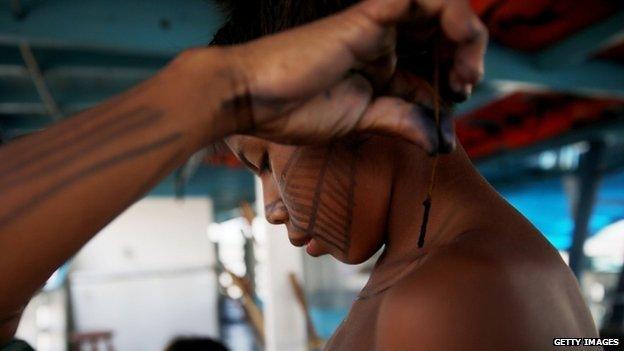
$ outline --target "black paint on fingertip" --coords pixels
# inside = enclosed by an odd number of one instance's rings
[[[423,123],[422,126],[424,130],[424,133],[427,139],[427,144],[423,148],[428,155],[432,156],[436,155],[438,151],[439,139],[437,135],[437,130],[435,120],[435,115],[434,110],[428,107],[421,105],[414,105],[414,114],[422,116]]]
[[[469,98],[469,94],[464,90],[458,92],[453,90],[449,88],[445,93],[444,95],[446,96],[448,100],[454,103],[460,103],[465,101]]]
[[[443,125],[441,129],[441,135],[439,136],[441,141],[441,146],[439,152],[446,154],[451,153],[455,149],[456,145],[456,139],[454,134],[452,130],[452,120],[450,125]]]
[[[454,148],[454,136],[451,137],[442,131],[442,127],[438,128],[435,124],[435,110],[429,107],[421,105],[417,106],[423,114],[433,123],[434,133],[427,131],[427,135],[429,138],[430,149],[426,151],[429,156],[434,156],[438,154],[443,154],[452,152]],[[440,110],[440,123],[450,118],[451,112],[444,110]]]
[[[444,140],[440,145],[439,150],[438,148],[438,153],[443,154],[447,154],[451,153],[454,149],[455,147],[455,143],[453,142],[449,142],[446,140]]]
[[[441,127],[437,129],[438,145],[438,153],[441,154],[447,154],[453,151],[454,147],[454,138],[449,136],[448,133],[443,132]]]
[[[439,153],[440,143],[440,139],[436,132],[432,132],[434,133],[427,133],[428,140],[429,144],[429,148],[430,149],[426,150],[428,155],[430,156],[434,156],[438,154]]]
[[[418,105],[419,108],[422,113],[433,121],[435,122],[435,111],[433,108],[426,106],[422,105]],[[449,117],[450,117],[450,113],[444,109],[441,108],[439,117],[441,121]]]

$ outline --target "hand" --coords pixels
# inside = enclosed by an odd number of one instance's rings
[[[437,151],[440,145],[453,145],[454,137],[451,116],[444,116],[441,122],[443,141],[439,142],[434,120],[410,101],[418,100],[413,85],[406,88],[404,79],[397,84],[396,67],[396,24],[412,19],[422,20],[422,15],[438,19],[443,34],[456,45],[455,55],[448,74],[448,85],[458,94],[467,93],[481,77],[487,36],[484,27],[464,0],[368,0],[335,15],[298,28],[267,37],[242,45],[224,49],[225,59],[236,67],[238,80],[233,97],[223,107],[228,118],[235,117],[239,126],[235,132],[251,134],[278,142],[293,143],[315,143],[342,136],[352,131],[374,131],[398,135],[432,152]],[[381,91],[388,96],[374,94]],[[392,89],[379,89],[389,85]]]

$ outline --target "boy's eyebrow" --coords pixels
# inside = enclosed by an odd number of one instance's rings
[[[242,151],[238,151],[237,155],[242,162],[248,167],[252,169],[255,173],[259,173],[259,169],[248,160],[245,156]]]

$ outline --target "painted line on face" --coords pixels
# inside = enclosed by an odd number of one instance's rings
[[[344,255],[348,253],[351,242],[351,230],[353,217],[354,199],[354,194],[356,183],[355,177],[362,141],[348,141],[342,142],[336,142],[324,147],[300,147],[295,150],[288,160],[280,178],[280,184],[283,190],[283,202],[290,214],[291,222],[294,228],[312,237],[317,238]]]

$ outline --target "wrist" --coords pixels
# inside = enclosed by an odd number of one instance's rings
[[[191,95],[183,100],[194,111],[193,115],[198,116],[204,125],[199,128],[204,130],[209,143],[219,140],[230,135],[247,131],[252,127],[252,117],[251,98],[249,94],[245,70],[237,50],[229,47],[212,47],[207,49],[198,49],[185,52],[177,58],[173,65],[180,65],[181,79],[188,81],[191,86],[189,90]]]
[[[214,47],[210,49],[213,55],[212,59],[216,61],[211,65],[210,72],[214,103],[216,107],[213,114],[213,125],[219,133],[218,139],[234,134],[245,133],[254,129],[254,120],[252,104],[252,100],[249,88],[249,69],[242,58],[241,47],[242,46],[221,47]]]
[[[229,57],[228,49],[213,47],[212,48],[192,49],[182,52],[154,78],[155,89],[151,89],[149,100],[154,101],[168,111],[176,128],[182,129],[188,136],[193,148],[200,148],[239,131],[238,119],[231,112],[229,107],[237,91],[244,90],[244,81],[238,72],[241,72]]]

